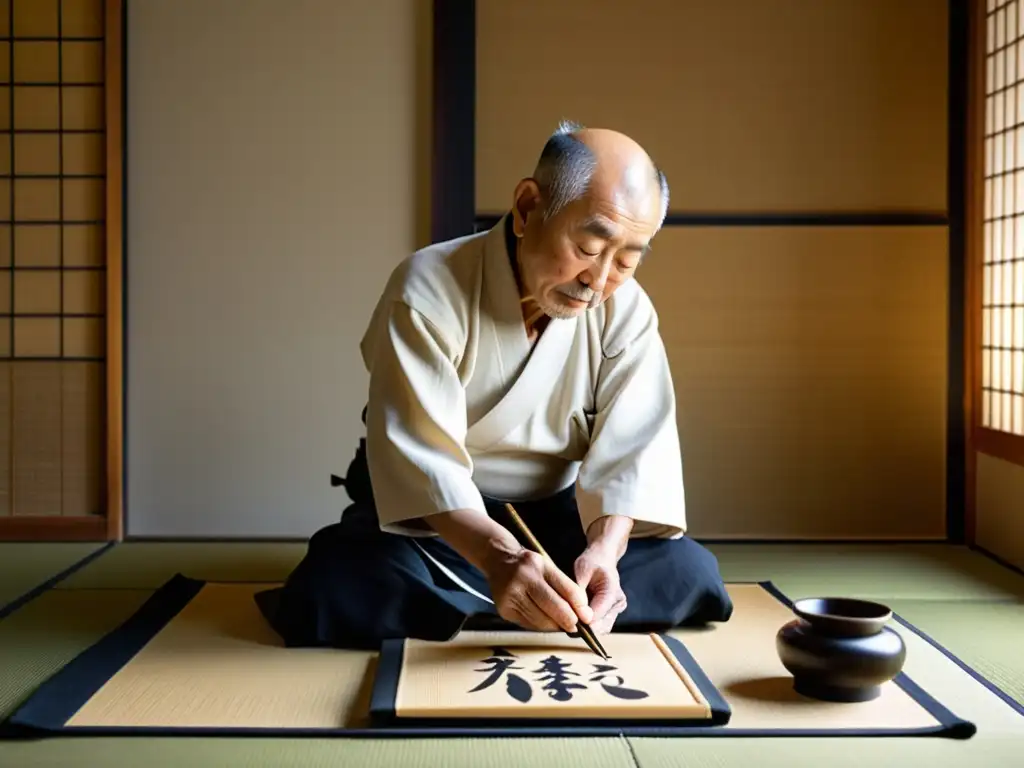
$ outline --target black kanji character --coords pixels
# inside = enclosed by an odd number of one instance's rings
[[[581,683],[568,681],[569,676],[579,677],[578,673],[567,670],[570,665],[553,655],[543,660],[540,667],[533,672],[543,675],[537,680],[541,682],[548,681],[542,690],[547,690],[549,697],[558,701],[567,701],[572,699],[572,689],[585,690],[586,686]]]
[[[481,662],[491,666],[475,670],[479,672],[490,672],[489,676],[468,692],[478,692],[490,687],[498,681],[502,675],[506,673],[506,691],[513,698],[522,703],[529,701],[532,697],[532,690],[528,682],[523,677],[508,671],[514,669],[524,669],[520,666],[516,666],[516,656],[502,647],[493,647],[491,656]]]
[[[624,687],[624,679],[618,674],[610,674],[619,670],[613,665],[594,664],[594,672],[590,682],[600,682],[603,689],[609,694],[621,699],[633,700],[646,698],[649,694],[641,690]],[[603,681],[612,677],[618,682],[608,683]]]

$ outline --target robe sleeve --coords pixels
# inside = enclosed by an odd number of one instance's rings
[[[481,495],[472,479],[472,460],[464,444],[467,431],[465,394],[453,361],[456,357],[447,338],[424,316],[400,300],[389,304],[378,327],[371,361],[367,422],[367,460],[381,529],[393,533],[424,536],[435,535],[428,527],[413,522],[433,514],[460,509],[471,509],[486,513]]]
[[[687,526],[681,451],[677,425],[675,392],[665,348],[658,330],[657,318],[652,309],[646,315],[640,328],[619,344],[620,348],[602,360],[596,395],[590,446],[580,468],[577,484],[577,498],[581,521],[585,530],[602,515],[622,515],[634,519],[633,536],[676,538],[684,534]]]

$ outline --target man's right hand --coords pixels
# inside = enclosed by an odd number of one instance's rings
[[[594,617],[585,590],[542,556],[522,547],[511,533],[488,516],[472,510],[457,510],[428,516],[423,520],[454,549],[482,572],[487,579],[498,614],[506,620],[530,630],[575,632],[580,619],[588,624]]]
[[[588,604],[586,592],[546,558],[529,550],[520,548],[509,552],[495,552],[484,567],[498,614],[506,620],[528,629],[545,632],[576,632],[578,621],[591,622],[594,615]]]

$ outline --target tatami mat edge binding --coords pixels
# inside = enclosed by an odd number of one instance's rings
[[[112,549],[116,542],[107,542],[61,571],[11,601],[0,607],[0,619],[5,618],[83,568],[96,560],[104,554]]]
[[[146,601],[130,618],[67,664],[40,687],[5,723],[4,738],[31,738],[59,732],[82,735],[184,735],[210,734],[209,729],[186,726],[147,726],[67,725],[71,716],[146,645],[198,595],[207,583],[177,574]],[[833,729],[753,728],[731,729],[618,727],[618,735],[641,736],[717,736],[729,738],[748,736],[898,736],[929,735],[961,740],[975,735],[976,727],[972,721],[959,718],[922,690],[905,675],[901,675],[900,686],[938,721],[935,726],[879,731],[875,728]],[[432,737],[563,736],[599,735],[591,728],[547,729],[541,726],[511,727],[502,729],[454,727],[442,730],[407,728],[387,729],[335,728],[239,728],[228,726],[214,729],[218,736],[329,736],[374,738],[424,736]],[[961,672],[965,671],[989,693],[998,691],[981,676],[910,623],[902,620],[901,625],[927,645],[940,652]],[[770,582],[745,582],[749,586],[759,586],[782,605],[791,605],[790,600]],[[1008,696],[996,694],[998,705],[1011,705],[1011,717],[1024,713]]]
[[[945,656],[962,670],[1019,714],[1024,717],[1024,705],[1015,698],[995,684],[940,643],[914,624],[910,622],[894,611],[892,615],[893,619],[903,627],[919,637]],[[792,607],[793,603],[791,599],[783,593],[772,582],[762,582],[762,586],[787,606]]]

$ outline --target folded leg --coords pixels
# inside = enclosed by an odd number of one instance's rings
[[[677,539],[633,538],[619,564],[620,580],[628,605],[616,622],[615,629],[626,631],[637,631],[641,629],[661,629],[683,625],[728,621],[732,614],[733,606],[720,573],[717,558],[707,549],[692,539],[684,537]]]
[[[357,505],[346,512],[342,521],[319,530],[310,540],[305,556],[281,587],[259,593],[255,599],[263,615],[287,645],[311,647],[378,648],[382,640],[390,638],[450,639],[461,629],[468,616],[493,610],[489,603],[450,581],[424,551],[476,590],[489,597],[483,576],[439,539],[413,539],[380,531],[374,521],[362,520]]]
[[[288,645],[375,648],[386,638],[450,639],[464,628],[516,628],[497,617],[485,577],[438,537],[410,538],[380,531],[365,461],[365,446],[362,441],[344,484],[354,501],[337,524],[329,525],[312,536],[305,556],[282,587],[258,593],[256,601],[265,618]],[[619,564],[620,580],[629,604],[614,626],[621,632],[729,620],[733,608],[712,552],[686,537],[677,540],[633,538]],[[564,573],[574,577],[573,563],[586,546],[586,537],[580,525],[573,487],[544,500],[516,503],[515,507]],[[488,514],[514,533],[525,544],[500,501],[484,497]]]

